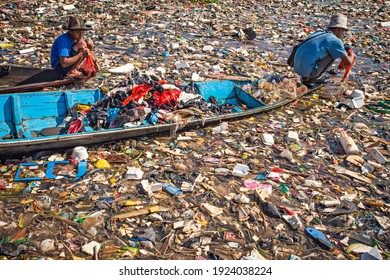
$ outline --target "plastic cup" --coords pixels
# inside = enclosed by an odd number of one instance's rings
[[[71,157],[74,158],[79,158],[77,159],[84,161],[82,160],[87,160],[89,156],[86,148],[82,146],[79,146],[74,148]]]

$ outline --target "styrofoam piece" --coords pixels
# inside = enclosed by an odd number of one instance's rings
[[[364,98],[364,92],[360,90],[355,89],[351,94],[351,97],[354,98],[358,97],[360,98]]]
[[[125,175],[125,179],[137,180],[142,179],[142,177],[144,173],[141,169],[132,167],[133,168],[129,168]]]
[[[196,73],[192,73],[192,77],[191,80],[196,82],[201,81],[205,80],[203,79],[205,78],[200,77],[200,75]]]
[[[111,73],[118,74],[125,74],[131,72],[135,68],[133,64],[131,63],[129,63],[122,66],[117,67],[109,69],[108,71]]]
[[[220,66],[218,65],[214,65],[211,67],[211,71],[216,72],[221,72],[222,70]]]
[[[172,43],[172,49],[175,49],[173,50],[178,49],[180,48],[180,44],[178,43]]]
[[[295,131],[289,131],[286,137],[286,140],[290,142],[295,142],[295,143],[299,142],[299,137],[297,132]]]
[[[96,251],[100,251],[99,250],[101,246],[101,244],[95,241],[93,241],[83,246],[82,247],[82,252],[83,252],[89,255],[93,256],[94,254],[94,249],[96,246]]]
[[[241,164],[237,164],[234,168],[232,172],[232,175],[240,177],[242,177],[248,174],[249,172],[249,167],[246,165]]]
[[[145,191],[147,192],[151,191],[152,192],[158,192],[162,191],[162,184],[160,183],[149,183],[149,181],[147,180],[142,180],[141,183],[142,186]]]
[[[76,9],[76,7],[72,4],[68,5],[64,5],[63,8],[63,9],[67,11]]]
[[[262,136],[262,140],[265,145],[272,146],[274,143],[274,139],[273,135],[267,133],[263,133]]]
[[[25,54],[35,52],[35,49],[33,48],[27,48],[29,49],[19,50],[20,55],[21,54]]]
[[[356,97],[352,99],[352,103],[354,107],[354,108],[359,109],[363,107],[365,103],[364,100],[364,98],[362,97]]]
[[[176,67],[176,69],[183,69],[188,68],[190,67],[188,63],[189,62],[183,61],[179,61],[175,63]]]
[[[210,52],[215,48],[213,46],[207,45],[203,47],[203,51],[206,52]]]

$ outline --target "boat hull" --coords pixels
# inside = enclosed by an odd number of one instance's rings
[[[0,107],[4,107],[4,111],[0,118],[0,154],[0,158],[9,158],[20,155],[25,155],[44,150],[58,150],[71,148],[77,146],[85,146],[127,139],[154,134],[168,134],[172,135],[179,131],[194,128],[198,128],[225,121],[231,121],[276,109],[293,101],[296,99],[287,99],[271,105],[266,105],[260,102],[239,88],[240,83],[228,81],[214,81],[212,82],[203,82],[195,84],[199,93],[207,99],[211,95],[216,97],[219,102],[232,104],[240,102],[246,104],[248,109],[240,112],[230,113],[201,118],[196,118],[180,123],[170,123],[147,126],[143,125],[125,128],[118,128],[97,130],[72,134],[64,134],[48,136],[33,137],[31,132],[47,127],[54,127],[59,126],[67,115],[67,108],[71,108],[76,104],[93,104],[105,95],[99,90],[93,90],[58,92],[39,92],[27,94],[7,95],[0,96]],[[5,139],[10,135],[14,135],[14,139]],[[296,96],[299,98],[309,92]]]
[[[65,78],[57,71],[53,69],[44,69],[28,67],[2,65],[4,66],[0,66],[0,94],[13,93],[21,93],[26,92],[39,91],[45,88],[50,87],[54,87],[73,84],[78,80],[75,78]]]

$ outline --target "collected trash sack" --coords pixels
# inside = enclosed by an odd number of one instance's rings
[[[96,72],[95,67],[92,56],[90,55],[88,55],[85,59],[85,60],[81,66],[80,71],[87,77],[94,77],[96,76]]]

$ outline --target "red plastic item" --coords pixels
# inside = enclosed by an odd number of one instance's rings
[[[303,31],[309,33],[311,33],[315,31],[312,29],[304,28]]]
[[[85,76],[90,77],[91,77],[95,69],[94,63],[91,55],[88,55],[83,63],[81,67],[81,70]]]
[[[344,62],[341,60],[338,66],[338,69],[342,69],[345,68],[344,75],[341,81],[341,82],[345,82],[348,79],[349,73],[351,70],[355,62],[355,59],[353,59],[352,64],[347,66],[345,66]],[[348,46],[346,49],[348,55],[352,52],[352,48]]]
[[[170,102],[174,101],[180,96],[181,92],[180,90],[174,89],[168,89],[163,92],[155,92],[153,96],[155,97],[154,105],[159,106],[161,106],[167,103],[172,103]]]
[[[132,94],[122,102],[122,105],[125,106],[132,100],[134,100],[137,102],[148,92],[152,89],[153,86],[146,84],[142,84],[134,87],[132,91]]]
[[[71,134],[79,132],[82,126],[82,121],[79,119],[77,119],[71,123],[68,129],[68,134]]]
[[[276,167],[275,167],[270,171],[278,173],[284,173],[285,172],[282,168]]]
[[[285,206],[279,207],[285,211],[287,211],[285,212],[289,214],[287,215],[293,215],[296,213],[294,212],[287,207]]]

